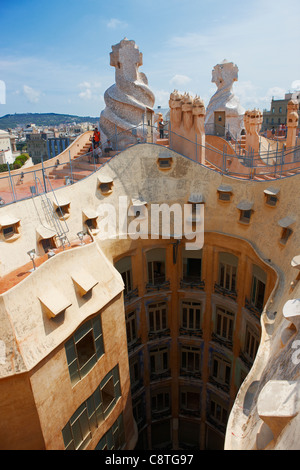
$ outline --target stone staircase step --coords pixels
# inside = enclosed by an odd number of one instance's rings
[[[163,146],[168,147],[169,147],[169,139],[167,138],[163,138],[165,139],[157,139],[156,143]]]

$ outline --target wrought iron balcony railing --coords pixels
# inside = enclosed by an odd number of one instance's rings
[[[231,298],[234,300],[236,300],[238,294],[237,293],[235,290],[230,290],[225,288],[217,283],[215,283],[214,288],[215,292],[223,295],[224,296]]]
[[[184,276],[183,279],[180,280],[180,288],[189,289],[193,289],[204,290],[205,286],[205,281],[200,278],[201,277],[191,276]]]

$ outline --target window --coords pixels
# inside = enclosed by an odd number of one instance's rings
[[[167,346],[161,346],[150,351],[150,370],[151,374],[163,374],[167,372],[169,367],[169,354]]]
[[[220,190],[219,195],[219,200],[224,201],[230,201],[231,195],[231,194],[232,193],[223,191],[221,192]]]
[[[111,404],[114,399],[114,386],[113,379],[114,378],[110,377],[101,390],[102,394],[103,402],[103,406],[104,410],[107,410]]]
[[[202,254],[202,250],[185,250],[183,253],[183,282],[201,282],[201,276]]]
[[[49,250],[51,250],[57,248],[54,237],[50,237],[52,238],[43,239],[41,240],[41,244],[46,254]]]
[[[251,293],[251,305],[257,309],[257,310],[262,311],[262,310],[264,303],[264,299],[266,280],[266,274],[262,269],[257,266],[254,265],[253,268],[252,280]]]
[[[104,195],[110,195],[113,189],[113,180],[111,177],[104,175],[100,175],[98,179],[99,181],[99,188],[101,192]]]
[[[236,291],[237,270],[238,264],[238,258],[234,255],[230,253],[219,253],[219,272],[218,285],[222,288],[232,292]]]
[[[69,217],[70,213],[70,203],[63,205],[61,205],[56,207],[55,212],[58,217],[58,218],[63,219]]]
[[[196,374],[196,377],[199,373],[200,375],[201,359],[201,353],[200,348],[195,347],[191,346],[185,346],[185,345],[181,347],[181,372],[186,373]]]
[[[123,415],[122,412],[109,430],[105,434],[98,443],[94,450],[115,450],[122,449],[125,444],[125,437],[123,419]]]
[[[222,185],[217,188],[218,193],[218,197],[220,201],[227,201],[227,202],[231,200],[232,191],[232,187],[228,185]]]
[[[279,190],[278,188],[270,187],[264,190],[265,198],[265,202],[268,206],[273,207],[275,207],[278,201],[278,196]]]
[[[253,209],[253,201],[243,200],[238,203],[237,208],[240,212],[239,222],[240,222],[244,224],[249,224],[252,215]]]
[[[240,212],[240,216],[239,220],[242,222],[247,223],[249,223],[251,218],[252,212],[252,210],[241,210]]]
[[[152,412],[160,412],[168,410],[170,410],[171,403],[169,390],[160,390],[156,391],[156,390],[152,392],[151,397],[151,406]]]
[[[215,333],[221,338],[228,341],[232,342],[233,336],[234,314],[231,312],[221,307],[217,307],[216,314],[216,318]]]
[[[210,400],[210,417],[217,423],[224,426],[227,424],[228,414],[227,406],[222,403],[221,401],[214,397],[213,396]]]
[[[214,379],[221,384],[223,384],[229,386],[230,382],[231,368],[231,364],[228,360],[221,356],[216,354],[214,354],[212,360],[212,365],[211,374],[213,378]]]
[[[18,238],[19,238],[20,232],[20,221],[17,219],[8,217],[4,217],[3,220],[0,220],[0,233],[1,233],[4,240],[5,241],[12,241]]]
[[[148,280],[149,285],[159,285],[165,282],[165,249],[154,249],[147,252],[147,258]]]
[[[142,428],[145,423],[146,412],[143,400],[144,399],[140,396],[134,400],[133,401],[132,405],[133,415],[136,422],[139,430]]]
[[[133,343],[137,340],[137,336],[136,319],[136,313],[137,312],[133,311],[126,314],[126,323],[127,339],[128,345],[132,344]]]
[[[285,245],[287,242],[289,238],[292,234],[293,233],[292,229],[291,229],[287,227],[283,227],[282,230],[281,234],[280,243]]]
[[[94,230],[96,235],[97,232],[98,226],[98,215],[97,211],[94,210],[89,207],[82,209],[83,222],[87,227],[88,231],[91,231],[93,235]]]
[[[259,336],[257,332],[254,328],[249,325],[246,326],[245,339],[244,348],[244,352],[249,359],[253,362],[255,358],[259,345]]]
[[[2,230],[4,237],[5,238],[7,239],[8,238],[15,233],[16,233],[16,229],[15,225],[11,225],[13,226],[4,227]]]
[[[115,368],[111,370],[101,382],[95,391],[87,400],[83,402],[73,415],[62,431],[66,451],[67,450],[72,450],[83,449],[91,439],[94,431],[108,415],[116,403],[121,394],[119,378],[119,370],[117,365]]]
[[[85,223],[90,230],[96,230],[98,228],[97,217],[93,217],[95,218],[86,219],[85,222]]]
[[[157,162],[160,169],[170,169],[172,165],[173,161],[172,157],[160,157],[162,158],[158,158]]]
[[[190,386],[184,386],[180,388],[180,406],[181,410],[188,411],[197,416],[200,414],[201,408],[201,395],[198,389],[194,388]]]
[[[270,205],[268,206],[274,206],[272,207],[276,206],[278,199],[276,195],[272,195],[268,194],[266,196],[266,204]]]
[[[131,256],[128,256],[123,258],[115,263],[115,267],[121,275],[125,286],[124,290],[124,294],[125,296],[129,294],[133,289],[132,277]]]
[[[65,447],[66,450],[79,450],[84,448],[87,443],[91,440],[92,435],[90,427],[88,412],[87,408],[87,404],[85,401],[77,410],[62,431]]]
[[[181,316],[181,327],[188,330],[200,330],[201,320],[201,304],[200,302],[190,301],[184,301],[186,300],[182,301]]]
[[[73,386],[87,374],[100,358],[104,352],[101,321],[100,315],[98,315],[92,319],[86,322],[80,327],[76,331],[73,336],[69,339],[65,345],[65,348],[69,371],[71,382]]]
[[[157,303],[149,305],[148,309],[149,319],[149,328],[150,332],[155,332],[165,330],[167,327],[167,306],[166,302],[159,302],[161,303]]]
[[[137,388],[140,384],[142,380],[142,375],[140,363],[139,359],[139,355],[135,355],[135,356],[130,358],[129,361],[129,367],[130,375],[131,387],[135,392],[136,386]]]

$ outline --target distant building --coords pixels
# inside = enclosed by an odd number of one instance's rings
[[[4,164],[7,163],[11,164],[15,161],[15,156],[13,155],[16,151],[16,136],[13,135],[6,131],[0,129],[0,164]]]
[[[55,137],[54,132],[46,132],[36,133],[32,133],[26,134],[27,151],[31,158],[34,164],[40,163],[43,159],[44,161],[54,157],[58,155],[69,146],[70,142],[69,137]]]
[[[300,91],[296,91],[298,92],[284,94],[285,95],[284,99],[276,100],[272,98],[270,109],[270,111],[264,110],[263,113],[263,117],[262,132],[272,128],[274,126],[275,128],[281,125],[286,125],[287,121],[287,105],[290,100],[297,100],[300,104]]]

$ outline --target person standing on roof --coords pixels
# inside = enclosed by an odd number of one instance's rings
[[[159,128],[160,134],[160,138],[162,138],[163,140],[164,136],[164,126],[163,117],[161,116],[159,120],[158,126]]]
[[[100,144],[100,133],[97,127],[95,127],[93,137],[93,144],[94,148],[98,147]]]

